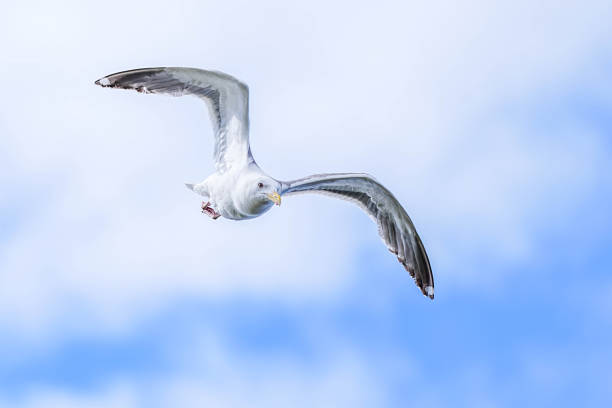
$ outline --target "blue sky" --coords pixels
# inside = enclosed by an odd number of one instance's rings
[[[610,240],[612,94],[609,10],[605,2],[485,2],[412,4],[310,3],[290,5],[279,2],[182,2],[170,9],[166,3],[110,1],[102,4],[26,2],[4,6],[0,21],[4,99],[0,103],[0,382],[0,407],[303,406],[424,406],[428,407],[605,406],[612,404],[612,292]],[[252,149],[260,165],[275,178],[290,179],[317,172],[354,171],[373,173],[404,203],[428,249],[436,282],[436,300],[428,302],[380,241],[374,225],[358,208],[323,197],[295,196],[259,219],[247,222],[213,221],[199,214],[199,200],[182,183],[201,180],[212,171],[212,133],[204,107],[197,100],[165,98],[99,89],[92,81],[106,74],[130,68],[167,65],[225,70],[250,85]]]

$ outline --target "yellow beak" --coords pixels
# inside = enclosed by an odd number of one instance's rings
[[[278,193],[274,192],[274,193],[267,194],[267,197],[273,202],[277,205],[280,206],[281,202],[281,197]]]

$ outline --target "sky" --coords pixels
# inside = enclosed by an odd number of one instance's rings
[[[612,270],[610,204],[612,197],[612,48],[609,31],[612,10],[605,1],[393,2],[251,2],[245,1],[111,2],[11,2],[3,5],[0,20],[2,97],[0,108],[0,407],[313,407],[420,407],[609,406],[612,402]],[[355,205],[321,196],[291,196],[262,217],[245,222],[209,219],[200,213],[200,200],[182,183],[200,181],[213,171],[212,131],[205,106],[197,99],[160,97],[98,88],[93,81],[112,72],[149,66],[185,66],[219,70],[238,77],[250,86],[251,151],[265,172],[284,181],[320,172],[367,172],[387,186],[407,209],[428,251],[436,284],[436,300],[427,300],[377,236],[376,227]]]

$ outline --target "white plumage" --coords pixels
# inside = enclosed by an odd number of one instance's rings
[[[225,73],[189,68],[144,68],[116,73],[97,80],[96,84],[105,87],[132,89],[145,93],[167,94],[173,96],[192,95],[200,98],[207,104],[215,134],[214,162],[216,171],[199,184],[186,184],[191,189],[205,198],[201,209],[214,219],[221,217],[236,220],[250,219],[263,214],[275,204],[280,205],[281,197],[301,193],[317,193],[347,200],[357,204],[377,223],[380,235],[389,250],[396,254],[401,264],[410,272],[423,294],[434,299],[434,283],[430,264],[422,242],[410,218],[402,206],[386,188],[369,175],[356,173],[322,174],[287,182],[279,181],[265,174],[256,163],[251,153],[249,143],[248,86]]]

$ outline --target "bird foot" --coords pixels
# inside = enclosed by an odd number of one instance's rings
[[[217,212],[216,211],[216,210],[209,206],[210,202],[205,202],[203,201],[201,206],[202,212],[210,217],[214,220],[215,220],[221,216],[221,214]]]

